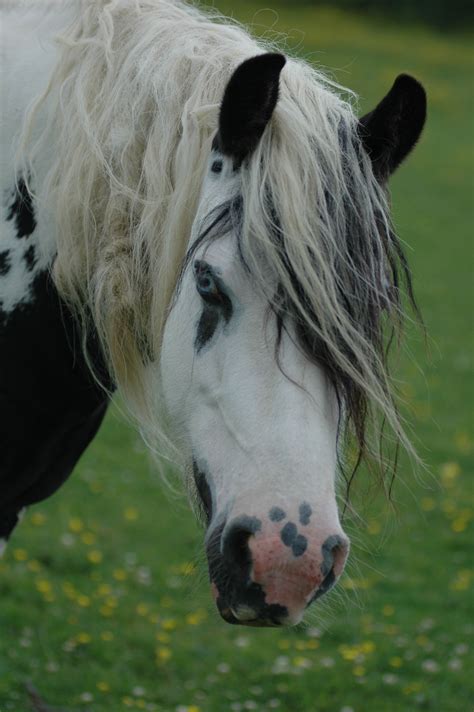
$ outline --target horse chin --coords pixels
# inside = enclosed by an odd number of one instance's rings
[[[292,615],[288,615],[281,618],[277,618],[263,615],[261,616],[257,615],[255,611],[246,606],[218,606],[219,612],[223,620],[230,625],[237,625],[249,627],[268,628],[273,628],[290,627],[298,625],[303,620],[304,611]]]

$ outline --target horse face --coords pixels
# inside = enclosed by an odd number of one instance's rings
[[[233,231],[209,242],[199,240],[203,227],[218,207],[239,194],[240,175],[232,159],[213,150],[191,241],[190,255],[165,329],[161,364],[165,403],[177,428],[207,523],[206,545],[212,588],[221,614],[227,622],[257,625],[293,624],[299,622],[309,603],[330,588],[342,571],[349,545],[339,523],[335,495],[336,448],[339,415],[335,394],[321,369],[309,363],[298,347],[290,329],[280,334],[266,298],[255,289],[251,276],[239,254],[237,238]]]
[[[266,626],[299,623],[308,605],[331,588],[344,568],[350,544],[339,523],[335,493],[338,430],[341,418],[336,393],[321,367],[304,355],[289,319],[282,330],[267,296],[257,290],[240,247],[238,219],[242,165],[258,145],[278,101],[279,79],[286,60],[279,54],[265,54],[245,61],[234,73],[226,89],[221,108],[219,126],[192,233],[190,249],[164,334],[161,365],[165,401],[177,428],[207,523],[206,545],[212,589],[220,614],[229,623]],[[361,143],[371,160],[375,178],[382,184],[408,154],[421,134],[426,112],[426,98],[423,88],[412,78],[402,74],[382,102],[359,123]],[[278,288],[269,274],[268,287],[277,296]]]

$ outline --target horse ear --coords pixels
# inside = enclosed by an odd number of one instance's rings
[[[362,142],[372,161],[375,175],[379,180],[384,181],[391,175],[411,151],[420,137],[426,118],[426,92],[419,82],[409,75],[401,74],[396,79],[393,86],[389,92],[373,111],[363,117],[360,121],[360,134]]]
[[[245,60],[235,71],[226,88],[220,112],[217,145],[222,153],[233,158],[235,163],[239,164],[254,151],[272,115],[278,100],[280,74],[286,62],[285,56],[277,53],[268,53]]]

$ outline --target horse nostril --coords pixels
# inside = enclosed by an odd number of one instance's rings
[[[321,566],[321,571],[323,579],[313,599],[319,598],[330,590],[334,586],[336,579],[342,572],[347,557],[348,549],[348,542],[340,536],[335,535],[328,538],[323,545],[322,549],[323,559]]]
[[[237,568],[243,572],[247,572],[251,564],[251,552],[249,546],[249,540],[261,527],[261,521],[254,517],[242,517],[233,522],[229,529],[224,534],[224,538],[222,547],[223,557],[228,564]]]
[[[340,536],[334,535],[328,538],[322,546],[323,562],[321,566],[321,573],[325,579],[333,569],[336,576],[340,575],[342,572],[348,552],[348,542]]]

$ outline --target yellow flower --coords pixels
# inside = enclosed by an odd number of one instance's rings
[[[87,545],[92,545],[95,543],[96,539],[96,535],[91,532],[84,532],[81,537],[82,542]]]
[[[100,681],[97,683],[97,687],[99,690],[100,691],[105,693],[110,691],[110,684],[105,681]]]
[[[114,635],[113,632],[109,631],[103,631],[101,634],[101,639],[107,642],[109,642],[114,639]]]
[[[310,667],[311,663],[311,661],[307,658],[300,656],[298,656],[293,659],[293,665],[298,668],[306,668]]]
[[[192,626],[198,625],[207,617],[207,613],[203,610],[199,610],[194,613],[188,614],[185,619],[187,624],[190,625],[194,625]]]
[[[97,595],[100,596],[110,596],[110,595],[112,591],[111,586],[108,584],[102,584],[98,587],[97,591]]]
[[[33,513],[30,519],[31,523],[36,526],[41,526],[45,523],[46,519],[45,515],[39,512],[34,512],[36,513]]]
[[[413,682],[403,688],[403,692],[405,695],[409,695],[418,692],[422,689],[422,684],[419,682]]]
[[[360,665],[358,665],[353,668],[353,674],[357,677],[362,677],[365,673],[366,671],[364,667]]]
[[[52,589],[51,583],[48,580],[44,579],[38,579],[36,582],[36,586],[37,590],[41,593],[50,593]]]
[[[82,531],[84,527],[84,525],[81,519],[77,517],[74,517],[69,520],[69,525],[68,525],[70,530],[75,533],[78,533]]]
[[[157,660],[160,662],[164,662],[168,661],[171,657],[172,653],[170,649],[166,647],[159,647],[156,652]]]
[[[79,606],[85,608],[90,606],[91,602],[91,600],[89,596],[83,594],[79,594],[76,599]]]
[[[451,527],[454,532],[456,533],[460,533],[466,530],[467,526],[467,522],[468,523],[466,519],[462,517],[458,517],[451,523]]]
[[[19,549],[14,549],[13,553],[15,560],[20,561],[26,561],[28,557],[28,554],[26,550],[21,548],[17,548]]]
[[[130,521],[135,521],[138,519],[139,515],[138,510],[133,507],[129,507],[124,510],[124,516],[125,520]]]
[[[101,552],[97,550],[92,550],[88,552],[87,557],[90,562],[94,564],[98,564],[102,562],[103,556]]]
[[[388,605],[388,604],[383,607],[382,612],[384,616],[389,617],[395,614],[395,609],[392,605]]]
[[[174,619],[165,619],[162,624],[162,628],[166,631],[170,631],[175,629],[177,626],[177,621]]]
[[[81,644],[86,644],[90,643],[92,639],[90,635],[91,634],[89,634],[85,632],[80,632],[76,637],[77,642]]]
[[[147,604],[143,603],[139,603],[136,607],[136,611],[138,615],[143,616],[144,616],[148,615],[149,611],[149,607]]]
[[[351,661],[355,660],[360,654],[359,646],[340,645],[339,650],[344,660]]]
[[[403,664],[403,659],[397,656],[396,657],[392,657],[389,662],[391,666],[395,668],[400,668]]]
[[[125,581],[127,577],[127,572],[123,569],[115,569],[113,573],[113,577],[118,581]]]
[[[468,569],[463,569],[458,572],[456,577],[452,583],[451,582],[450,588],[455,591],[464,591],[469,589],[472,577],[474,572],[472,572]]]
[[[458,476],[460,475],[461,471],[460,465],[456,462],[449,462],[442,465],[440,470],[443,483],[445,487],[449,487],[453,485]]]

